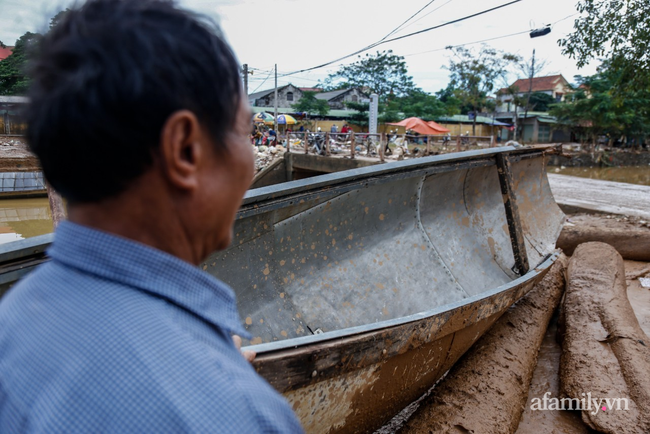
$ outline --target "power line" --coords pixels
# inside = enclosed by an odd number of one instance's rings
[[[383,41],[393,34],[400,30],[400,28],[406,24],[412,19],[425,9],[435,1],[436,0],[431,0],[431,1],[427,3],[424,7],[419,10],[405,21],[381,39],[379,42]]]
[[[434,12],[440,9],[448,4],[454,0],[448,0],[448,1],[428,12],[428,13],[416,20],[404,27],[405,28],[407,28],[411,26],[425,18]]]
[[[309,68],[296,71],[283,75],[286,76],[309,71],[325,67],[366,51],[380,45],[414,36],[420,34],[453,24],[488,13],[513,4],[523,0],[514,0],[507,3],[473,14],[454,20],[415,32],[389,39],[377,42],[369,46],[350,54],[329,62]]]
[[[449,48],[454,48],[486,42],[494,40],[506,38],[523,34],[530,33],[530,30],[526,30],[517,32],[505,35],[489,38],[481,40],[454,45],[449,45],[444,47],[415,53],[407,54],[402,57],[407,57],[434,52],[441,51],[445,50]],[[552,26],[560,22],[579,14],[580,13],[575,13],[549,24]]]
[[[264,84],[268,79],[272,75],[273,71],[271,71],[258,87],[252,92],[250,93],[254,93],[257,92],[262,85],[264,85]]]
[[[423,54],[445,50],[449,48],[454,48],[486,42],[494,40],[501,39],[518,35],[524,34],[530,32],[530,30],[526,30],[524,31],[518,32],[506,35],[489,38],[477,41],[469,42],[461,44],[454,45],[450,45],[440,48],[414,53],[404,55],[403,57],[408,57]]]

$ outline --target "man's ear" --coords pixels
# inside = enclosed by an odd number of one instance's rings
[[[199,176],[198,171],[203,156],[202,143],[202,133],[200,125],[194,113],[188,110],[181,110],[171,114],[163,126],[161,134],[160,153],[164,173],[168,181],[173,185],[183,190],[195,190],[199,184]]]

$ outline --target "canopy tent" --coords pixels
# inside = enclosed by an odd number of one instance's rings
[[[434,121],[430,121],[426,123],[428,124],[428,125],[437,130],[441,132],[438,134],[448,133],[452,130],[450,130],[442,126]]]
[[[411,130],[423,135],[439,135],[449,132],[451,131],[439,125],[434,122],[435,126],[428,123],[419,118],[415,117],[411,117],[403,120],[397,123],[388,123],[388,125],[401,126],[408,130]]]

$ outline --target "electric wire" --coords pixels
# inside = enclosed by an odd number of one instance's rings
[[[485,14],[522,1],[523,0],[513,0],[513,1],[469,15],[431,27],[414,32],[408,34],[377,42],[360,50],[337,59],[323,64],[282,75],[287,76],[322,68],[341,61],[353,56],[356,55],[380,45],[414,36],[420,34],[437,29]]]

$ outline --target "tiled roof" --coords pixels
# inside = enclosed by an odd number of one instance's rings
[[[275,88],[271,88],[266,90],[253,93],[248,95],[248,99],[250,100],[254,100],[265,97],[266,96],[272,93],[274,93]],[[278,87],[278,91],[290,86],[296,87],[290,83],[289,84],[282,86]]]
[[[552,75],[554,76],[538,77],[534,77],[532,80],[532,92],[549,91],[554,90],[556,86],[559,82],[563,82],[566,84],[568,84],[567,80],[561,75]],[[530,85],[530,79],[520,79],[516,81],[510,86],[519,88],[519,92],[528,92]],[[500,92],[504,90],[502,88]]]
[[[8,46],[5,48],[0,47],[0,61],[6,58],[10,55],[12,54],[13,47]]]

